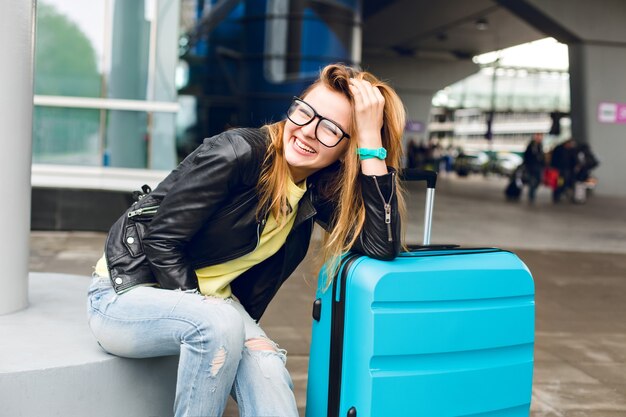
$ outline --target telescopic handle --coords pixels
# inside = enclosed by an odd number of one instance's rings
[[[425,205],[424,226],[423,245],[425,246],[430,245],[432,226],[432,218],[434,206],[434,198],[436,185],[437,175],[436,171],[432,171],[413,169],[404,169],[400,175],[400,179],[407,181],[425,181],[427,184],[426,198]]]

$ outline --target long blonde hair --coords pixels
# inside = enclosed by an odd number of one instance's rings
[[[358,178],[360,171],[360,160],[357,154],[358,138],[355,115],[353,110],[349,128],[350,142],[341,161],[313,174],[320,194],[325,198],[333,200],[337,207],[332,220],[331,233],[324,233],[322,259],[325,263],[326,279],[324,289],[329,287],[338,267],[342,256],[353,246],[361,231],[365,220],[365,210]],[[382,145],[387,151],[386,164],[397,170],[401,168],[402,148],[401,141],[405,124],[405,111],[402,103],[396,92],[388,85],[370,73],[339,64],[332,64],[323,68],[318,79],[302,93],[303,98],[316,86],[323,85],[334,91],[342,94],[347,98],[354,110],[354,99],[349,87],[349,78],[364,79],[380,90],[385,100],[383,114]],[[258,185],[260,200],[256,216],[261,216],[269,210],[279,223],[285,218],[287,211],[287,180],[291,174],[284,155],[283,136],[285,120],[263,127],[271,138]],[[402,189],[396,175],[396,188],[400,217],[404,218],[406,212]]]

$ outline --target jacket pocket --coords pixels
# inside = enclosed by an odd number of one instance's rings
[[[123,239],[123,243],[132,257],[136,258],[144,255],[143,247],[142,242],[142,238],[145,232],[146,225],[139,223],[134,222],[130,221],[125,228]]]

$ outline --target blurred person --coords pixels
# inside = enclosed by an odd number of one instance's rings
[[[403,106],[395,91],[371,74],[340,65],[328,65],[301,97],[293,99],[285,120],[256,129],[233,129],[207,139],[152,191],[145,189],[140,199],[121,216],[107,236],[104,256],[98,261],[88,293],[88,324],[101,347],[109,353],[131,359],[180,354],[174,408],[174,416],[222,416],[229,394],[237,401],[242,415],[261,416],[298,416],[291,378],[286,368],[286,353],[264,333],[258,322],[274,295],[306,255],[315,220],[326,230],[323,251],[329,282],[342,255],[349,249],[379,259],[393,259],[400,251],[400,213],[403,202],[396,173],[401,160],[401,140],[405,123]]]
[[[417,150],[417,154],[416,158],[417,162],[417,167],[420,168],[424,169],[427,163],[428,155],[428,148],[425,143],[424,140],[420,140]]]
[[[440,169],[440,163],[442,155],[442,148],[438,141],[431,139],[426,150],[426,158],[425,165],[426,169],[430,170],[439,171]]]
[[[599,165],[599,161],[587,143],[582,143],[584,144],[579,145],[576,152],[576,156],[575,177],[576,181],[584,182],[588,180],[590,176],[591,171]]]
[[[574,169],[575,182],[574,187],[574,203],[583,203],[586,201],[589,187],[593,187],[594,183],[591,179],[591,171],[600,164],[587,143],[584,143],[579,145],[576,151],[576,165]]]
[[[454,158],[453,157],[454,147],[449,143],[446,147],[442,147],[442,161],[440,174],[442,173],[445,175],[452,171],[452,167]]]
[[[543,133],[534,133],[523,155],[523,162],[524,170],[528,187],[528,200],[530,204],[534,204],[536,197],[536,191],[541,183],[543,170],[545,165],[545,158],[543,150]]]
[[[569,193],[573,191],[574,179],[574,172],[577,162],[576,147],[574,139],[570,138],[556,146],[552,152],[550,166],[558,170],[559,177],[558,182],[553,191],[553,202],[559,204],[562,194],[566,192]]]
[[[418,146],[414,138],[410,138],[407,148],[407,168],[418,168],[419,151]]]
[[[439,140],[435,145],[433,152],[433,156],[435,163],[436,171],[440,174],[446,171],[446,167],[445,150]]]

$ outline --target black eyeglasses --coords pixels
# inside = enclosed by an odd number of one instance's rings
[[[350,138],[350,136],[343,131],[336,122],[324,117],[319,114],[306,102],[296,97],[295,96],[293,101],[287,112],[288,119],[293,123],[299,126],[304,126],[310,123],[317,117],[318,121],[315,130],[316,139],[323,145],[330,148],[337,146],[343,138]]]

